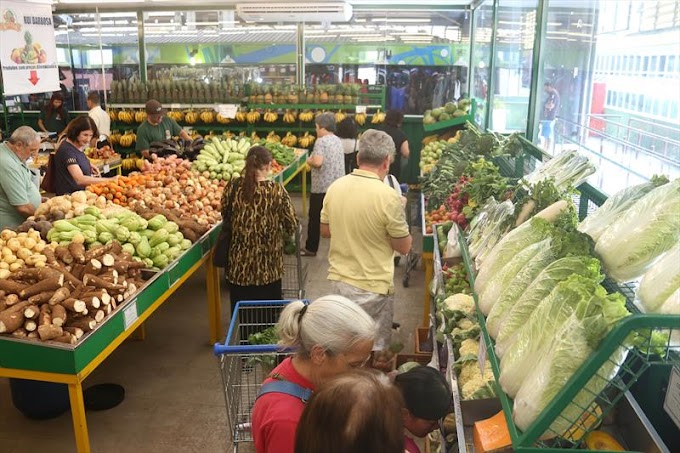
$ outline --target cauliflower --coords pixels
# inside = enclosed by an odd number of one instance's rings
[[[479,342],[474,339],[467,339],[462,341],[459,351],[459,357],[463,357],[472,356],[477,357],[479,349]]]
[[[490,362],[485,362],[484,374],[481,373],[479,365],[477,361],[468,361],[463,366],[459,378],[459,386],[461,390],[461,395],[464,400],[490,398],[495,397],[494,377],[492,368]]]
[[[468,317],[469,318],[474,318],[476,310],[474,300],[470,295],[462,294],[456,294],[446,298],[441,304],[440,308],[446,317],[456,319],[456,320]]]

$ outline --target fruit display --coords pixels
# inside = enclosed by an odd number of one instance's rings
[[[0,248],[1,252],[0,261],[0,280],[6,279],[14,272],[25,266],[42,267],[46,265],[47,257],[42,253],[46,246],[46,242],[41,237],[40,232],[29,228],[27,231],[15,232],[11,230],[3,230],[0,236]]]
[[[471,294],[472,292],[469,283],[467,273],[463,264],[462,263],[451,265],[444,263],[442,269],[445,286],[445,294],[448,296],[461,293],[464,294]]]
[[[89,191],[76,191],[69,195],[56,196],[48,199],[39,205],[34,214],[34,218],[44,217],[46,221],[51,221],[63,219],[69,219],[84,214],[85,209],[90,206],[95,206],[101,210],[105,210],[116,206],[106,197],[88,190]]]
[[[136,135],[132,130],[128,130],[122,135],[118,138],[118,142],[121,147],[128,148],[132,147],[135,144],[136,140]]]
[[[295,159],[295,150],[291,147],[283,143],[271,143],[267,142],[264,146],[271,151],[273,158],[280,164],[285,167],[291,164]]]
[[[191,140],[185,140],[178,137],[157,142],[151,142],[149,146],[149,153],[158,157],[162,157],[166,156],[175,155],[191,160],[195,158],[205,145],[204,139],[201,137]]]
[[[220,139],[214,136],[207,145],[201,150],[193,164],[192,168],[199,172],[209,172],[210,179],[220,179],[226,181],[240,177],[245,167],[245,157],[251,145],[251,141],[247,138],[235,139]]]
[[[112,103],[143,103],[150,99],[155,99],[162,103],[176,102],[187,103],[241,102],[243,95],[241,91],[243,86],[228,80],[212,80],[210,84],[202,80],[172,80],[164,79],[150,80],[146,83],[133,79],[126,80],[112,81],[111,86],[111,95],[110,99]]]
[[[433,124],[440,121],[446,121],[448,120],[462,117],[468,114],[471,106],[471,101],[468,99],[462,99],[457,102],[448,101],[444,106],[425,111],[423,115],[423,124]]]
[[[85,155],[90,159],[103,160],[112,160],[119,159],[121,156],[112,149],[109,145],[106,145],[101,148],[97,148],[89,147],[84,150]]]

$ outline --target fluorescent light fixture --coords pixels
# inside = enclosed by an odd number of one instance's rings
[[[378,39],[359,38],[355,38],[355,41],[358,42],[376,42],[389,41],[393,41],[396,39],[392,37],[384,37],[386,38]]]
[[[430,23],[432,19],[428,18],[372,18],[371,21],[374,22],[399,23]]]
[[[563,24],[560,22],[548,22],[547,25],[550,26],[560,26]]]
[[[148,17],[175,17],[173,16],[177,13],[171,11],[169,12],[150,12],[146,13]]]
[[[121,3],[139,3],[140,0],[99,0],[99,2],[104,4]],[[59,0],[59,4],[80,4],[93,3],[93,0]],[[129,13],[120,13],[123,14],[129,15]]]
[[[105,18],[103,17],[110,18],[136,18],[136,14],[134,13],[126,12],[128,13],[122,12],[113,12],[109,13],[100,13],[100,17]],[[93,3],[91,0],[87,2],[85,3]],[[91,15],[92,18],[95,15]]]
[[[499,19],[498,24],[511,25],[521,25],[524,23],[522,22],[508,21],[500,20]]]
[[[353,20],[355,21],[353,22],[360,23],[365,23],[366,21],[366,19],[364,18],[358,18]]]

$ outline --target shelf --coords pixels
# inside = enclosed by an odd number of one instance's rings
[[[536,446],[550,449],[550,442],[544,439],[562,434],[551,431],[550,427],[581,392],[591,392],[584,388],[593,378],[603,380],[595,377],[608,362],[612,362],[622,347],[628,349],[627,357],[617,368],[617,376],[607,379],[607,385],[596,395],[592,393],[592,401],[597,400],[603,413],[596,418],[601,420],[609,414],[617,403],[628,394],[628,391],[641,375],[653,364],[678,363],[673,344],[667,344],[664,356],[657,356],[648,351],[627,345],[627,340],[632,333],[649,336],[650,329],[677,329],[680,324],[680,316],[635,313],[623,319],[608,333],[599,346],[584,362],[570,378],[564,386],[538,416],[525,432],[521,432],[513,420],[513,401],[502,389],[499,383],[500,371],[499,360],[495,354],[494,343],[487,330],[484,316],[478,308],[478,318],[482,332],[480,340],[487,348],[487,359],[491,364],[496,381],[496,391],[503,409],[515,452],[520,453],[536,452]],[[474,289],[475,273],[474,264],[469,254],[464,236],[461,232],[458,238],[470,284]],[[576,423],[590,413],[588,409],[583,409],[582,414],[573,421]],[[478,304],[477,294],[473,294],[474,300]],[[589,408],[592,403],[587,403],[584,407]]]
[[[476,107],[476,103],[475,99],[472,99],[470,109],[468,114],[463,116],[443,121],[439,121],[435,123],[429,124],[423,124],[423,130],[427,132],[434,132],[448,129],[452,127],[463,125],[468,121],[474,123],[475,119]]]

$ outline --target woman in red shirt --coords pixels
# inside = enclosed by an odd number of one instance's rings
[[[311,390],[334,377],[353,369],[363,367],[370,358],[376,331],[374,320],[355,303],[341,296],[331,295],[322,297],[307,305],[300,301],[290,302],[282,312],[277,327],[280,346],[297,350],[295,355],[286,359],[276,367],[264,382],[286,381]],[[255,448],[258,453],[293,453],[297,426],[306,402],[298,397],[284,393],[273,392],[261,395],[253,406],[252,425]]]

